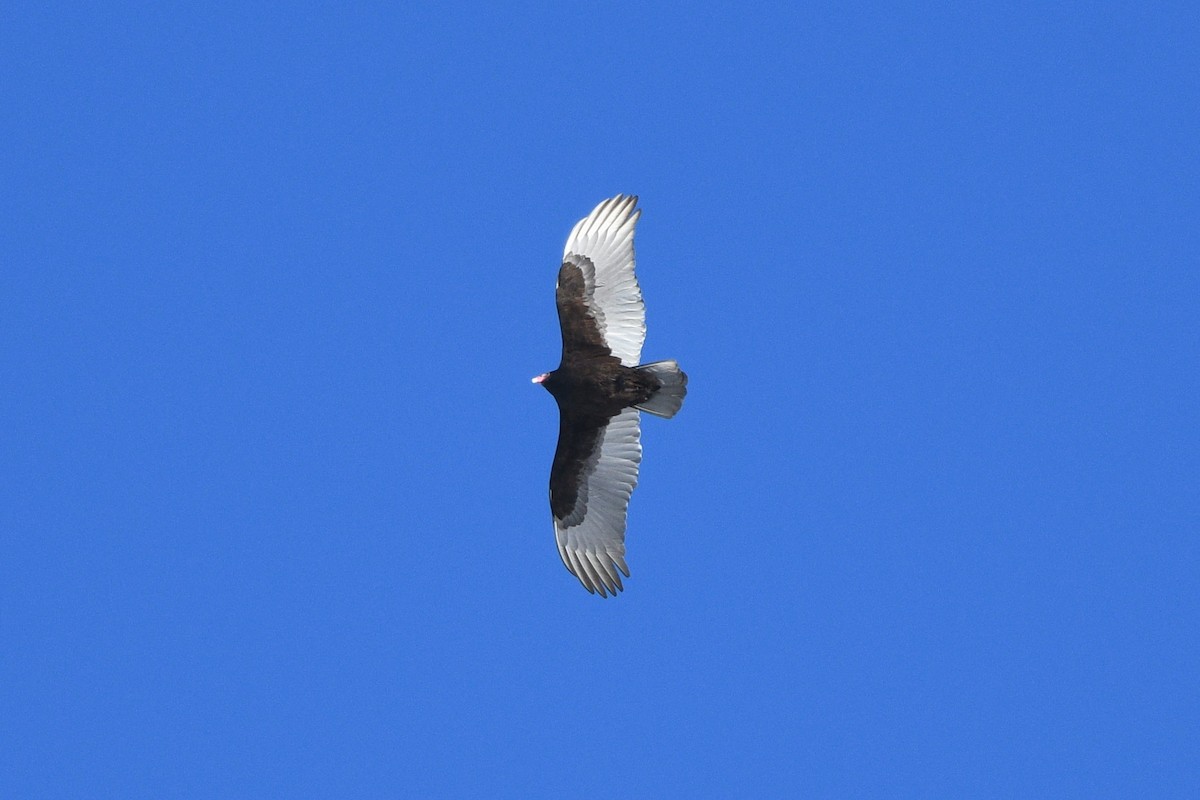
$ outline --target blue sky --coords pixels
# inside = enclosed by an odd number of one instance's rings
[[[0,535],[0,793],[7,797],[392,797],[405,796],[860,797],[1194,797],[1200,794],[1200,589],[1197,419],[1200,24],[1196,11],[1156,4],[801,8],[794,4],[418,6],[389,3],[337,9],[322,5],[6,9],[1,25],[0,410]],[[567,231],[600,200],[622,191],[642,196],[638,269],[649,312],[645,359],[677,358],[691,377],[689,400],[675,420],[645,420],[642,481],[630,504],[628,590],[615,600],[589,596],[558,562],[545,495],[558,421],[553,400],[528,378],[558,364],[553,284]]]

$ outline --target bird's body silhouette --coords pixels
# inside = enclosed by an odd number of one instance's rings
[[[601,203],[575,226],[567,240],[555,294],[564,345],[559,368],[532,379],[552,393],[560,410],[560,431],[550,476],[550,502],[559,553],[565,565],[589,591],[604,596],[622,591],[621,573],[629,577],[624,544],[628,501],[637,481],[642,452],[640,442],[640,410],[668,419],[678,411],[686,394],[687,377],[673,360],[638,365],[645,335],[644,306],[634,271],[633,237],[640,214],[636,197],[619,195]]]

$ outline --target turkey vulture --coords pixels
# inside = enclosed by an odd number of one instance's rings
[[[557,281],[556,298],[563,343],[560,367],[533,379],[553,394],[560,411],[560,430],[550,477],[550,502],[559,554],[567,568],[589,592],[606,597],[623,589],[619,571],[628,577],[624,542],[628,501],[637,482],[640,459],[640,410],[669,419],[681,408],[688,378],[673,359],[638,365],[645,335],[644,306],[634,271],[634,232],[641,210],[634,210],[638,197],[619,195],[600,203],[589,215],[577,223],[569,235]]]

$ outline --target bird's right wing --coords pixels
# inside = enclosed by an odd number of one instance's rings
[[[637,482],[642,452],[640,442],[640,413],[634,408],[627,408],[608,420],[574,418],[565,413],[561,415],[559,440],[551,473],[550,498],[559,554],[569,571],[576,576],[589,592],[614,595],[623,588],[619,571],[628,577],[624,542],[628,501]]]

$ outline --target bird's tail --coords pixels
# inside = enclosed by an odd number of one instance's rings
[[[637,370],[652,373],[658,380],[661,386],[646,402],[635,406],[639,409],[664,418],[670,418],[678,412],[686,395],[687,375],[681,370],[675,360],[665,360],[637,366]]]

